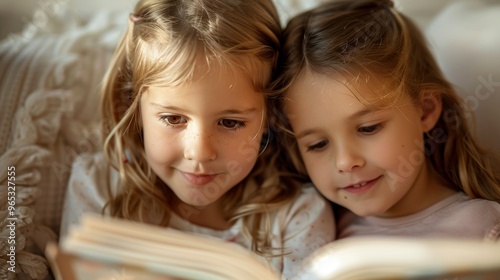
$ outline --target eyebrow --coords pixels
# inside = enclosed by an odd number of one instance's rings
[[[219,113],[222,114],[247,114],[252,113],[258,110],[255,108],[249,108],[247,109],[241,110],[233,109],[225,110]]]
[[[150,104],[155,107],[162,108],[160,109],[173,110],[181,110],[181,108],[174,106],[167,106],[152,102]]]
[[[348,117],[347,119],[350,120],[356,119],[369,114],[372,113],[379,111],[380,110],[375,110],[371,108],[365,108],[361,110],[356,112]],[[297,134],[296,133],[296,138],[299,139],[309,135],[312,134],[316,133],[320,131],[321,130],[317,128],[313,128],[311,129],[307,129]]]
[[[236,109],[230,109],[219,112],[218,114],[224,115],[225,114],[248,114],[257,111],[257,109],[255,108],[247,108],[249,109],[244,109],[240,110]],[[181,111],[186,111],[186,110],[176,106],[167,106],[152,102],[150,104],[153,106],[166,110]]]
[[[348,120],[351,120],[359,118],[372,113],[380,111],[381,110],[376,110],[372,108],[365,108],[361,110],[360,110],[348,117]]]

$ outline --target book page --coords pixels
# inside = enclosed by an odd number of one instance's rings
[[[91,277],[95,279],[123,272],[134,277],[143,277],[138,279],[146,279],[142,274],[154,274],[156,278],[168,276],[175,279],[279,279],[278,274],[273,271],[268,264],[264,264],[254,253],[236,244],[230,243],[210,237],[201,236],[145,224],[92,215],[83,217],[82,226],[71,229],[67,238],[61,242],[61,251],[76,257],[73,263],[73,269],[78,277]],[[93,276],[84,274],[91,272]]]
[[[467,239],[432,239],[381,237],[360,237],[337,240],[317,250],[305,261],[304,269],[297,279],[333,279],[337,280],[368,279],[419,279],[423,280],[438,279],[500,279],[500,242],[492,243]]]

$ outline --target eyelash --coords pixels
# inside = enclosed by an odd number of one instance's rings
[[[358,128],[358,132],[361,133],[365,135],[372,135],[380,131],[383,127],[384,126],[380,123],[377,124],[368,126],[360,127]],[[366,131],[367,130],[369,131]]]
[[[164,123],[165,125],[175,127],[187,122],[185,118],[181,116],[175,115],[165,115],[160,117],[160,121]],[[230,119],[222,119],[217,123],[222,126],[223,126],[224,129],[231,130],[237,130],[246,126],[246,122]],[[168,119],[171,118],[180,118],[180,122],[178,123],[172,123],[172,121]],[[234,124],[234,126],[232,127],[228,127],[226,123],[226,125],[223,123],[228,121],[232,123],[230,124]]]
[[[181,125],[181,123],[185,123],[186,122],[185,118],[177,115],[162,115],[164,116],[160,116],[160,121],[164,123],[165,125],[175,127],[179,125]],[[179,119],[183,122],[176,123],[172,123],[170,119],[169,121],[170,118],[181,118]]]
[[[324,140],[317,143],[307,147],[307,152],[316,151],[320,150],[326,146],[329,142],[326,140]]]
[[[357,131],[365,135],[372,135],[376,133],[382,129],[383,125],[380,123],[374,125],[366,126],[358,128]],[[312,145],[311,145],[307,147],[307,152],[310,152],[319,151],[325,147],[329,142],[330,141],[324,140]],[[369,131],[364,131],[364,130],[368,130]]]
[[[246,122],[242,121],[235,120],[231,119],[223,119],[218,122],[218,123],[224,127],[225,129],[232,130],[237,130],[246,126]],[[229,121],[235,124],[235,126],[233,127],[228,127],[224,125],[223,124],[224,121]]]

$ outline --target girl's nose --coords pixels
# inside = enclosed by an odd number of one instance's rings
[[[336,167],[338,171],[342,173],[345,172],[352,172],[359,167],[362,167],[365,163],[365,162],[358,149],[349,145],[343,145],[337,150],[336,157]]]
[[[198,128],[193,128],[190,132],[185,135],[184,142],[184,158],[189,160],[193,160],[199,162],[205,162],[215,160],[217,156],[216,149],[214,143],[214,137],[211,132],[206,129]]]

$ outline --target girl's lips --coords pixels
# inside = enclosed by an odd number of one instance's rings
[[[373,188],[375,186],[382,176],[380,176],[370,181],[366,181],[360,184],[356,184],[345,187],[342,189],[350,193],[355,194],[362,194],[367,192]]]
[[[217,175],[218,174],[195,174],[191,173],[181,172],[182,175],[188,183],[193,185],[202,186],[207,184],[214,180]]]

